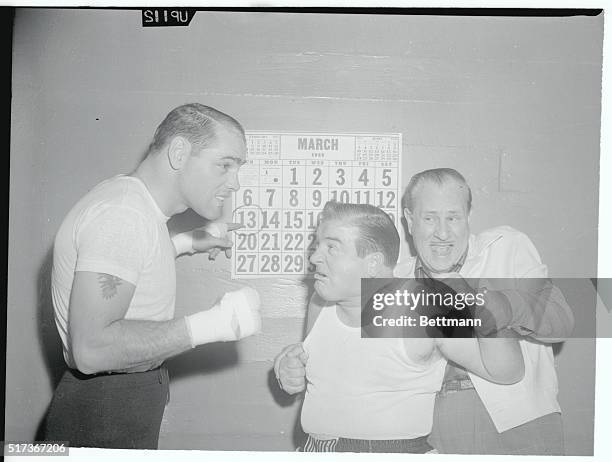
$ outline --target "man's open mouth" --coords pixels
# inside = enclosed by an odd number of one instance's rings
[[[454,244],[450,243],[446,243],[444,244],[430,244],[430,248],[433,255],[436,256],[441,257],[445,257],[450,255],[454,247]]]
[[[316,271],[313,276],[314,276],[314,279],[319,280],[324,280],[328,279],[327,275],[321,272],[317,271]]]

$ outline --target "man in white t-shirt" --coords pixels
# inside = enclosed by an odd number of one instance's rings
[[[72,447],[157,448],[160,425],[168,394],[168,375],[162,363],[167,359],[202,344],[219,341],[236,341],[260,330],[259,299],[257,292],[249,287],[226,294],[215,306],[175,320],[175,256],[185,253],[209,252],[212,259],[222,249],[229,256],[231,242],[227,238],[228,224],[216,224],[170,238],[166,221],[189,208],[208,220],[220,219],[224,202],[239,186],[237,174],[246,154],[244,130],[236,120],[210,107],[194,103],[178,107],[171,111],[157,128],[146,157],[132,174],[115,176],[97,185],[74,206],[65,218],[55,238],[52,278],[52,293],[56,324],[62,341],[64,358],[68,368],[55,391],[44,426],[44,440],[65,441]]]
[[[388,330],[381,328],[375,338],[362,338],[361,278],[392,278],[399,251],[400,238],[392,221],[386,213],[371,205],[328,202],[323,209],[317,232],[316,250],[309,260],[316,266],[314,292],[308,308],[307,325],[308,334],[303,343],[307,384],[301,417],[302,428],[309,435],[303,450],[315,452],[395,452],[426,453],[432,449],[426,441],[431,430],[435,396],[440,387],[447,357],[487,380],[503,383],[514,383],[522,378],[523,364],[518,342],[512,338],[432,338],[428,329],[416,327],[391,336]],[[410,282],[401,286],[404,291],[416,292],[422,286]],[[401,287],[388,289],[388,294]],[[429,314],[425,307],[422,315]]]

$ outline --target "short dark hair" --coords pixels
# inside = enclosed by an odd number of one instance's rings
[[[375,206],[366,204],[339,203],[335,201],[330,201],[325,204],[321,216],[321,220],[339,220],[343,225],[354,226],[358,231],[358,236],[355,240],[355,246],[358,256],[363,257],[374,252],[381,252],[384,256],[386,266],[393,268],[396,264],[399,256],[400,238],[393,222],[387,213]]]
[[[441,186],[450,181],[455,181],[467,189],[467,207],[468,213],[471,209],[472,203],[472,192],[464,177],[457,171],[451,168],[436,168],[420,172],[414,175],[406,188],[402,198],[402,209],[408,209],[411,213],[414,207],[414,197],[418,189],[426,182],[431,182]]]
[[[214,143],[217,136],[217,130],[222,127],[230,131],[234,131],[244,139],[245,137],[244,130],[240,123],[230,116],[211,107],[196,103],[188,103],[175,108],[169,113],[156,129],[153,139],[148,149],[148,153],[156,152],[175,136],[182,135],[198,147],[198,151]]]

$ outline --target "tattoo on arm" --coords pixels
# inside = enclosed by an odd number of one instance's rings
[[[123,282],[120,278],[108,274],[100,273],[98,275],[98,280],[102,291],[102,295],[104,299],[110,299],[117,294],[117,287]]]

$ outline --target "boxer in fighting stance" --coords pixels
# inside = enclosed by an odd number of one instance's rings
[[[226,226],[221,225],[178,235],[171,240],[166,223],[169,218],[190,208],[206,219],[215,220],[221,216],[223,204],[232,192],[239,189],[238,170],[245,160],[246,151],[244,130],[236,120],[210,107],[195,103],[181,106],[171,111],[157,128],[146,157],[132,174],[116,176],[97,185],[76,204],[64,219],[55,240],[52,279],[52,292],[56,324],[62,341],[67,368],[55,392],[46,418],[44,440],[63,441],[74,447],[131,448],[157,448],[160,425],[168,395],[168,376],[163,361],[201,344],[219,341],[234,341],[260,331],[259,296],[250,286],[227,294],[213,307],[175,320],[175,257],[183,253],[208,252],[213,259],[221,249],[229,256],[231,243],[225,235]]]

